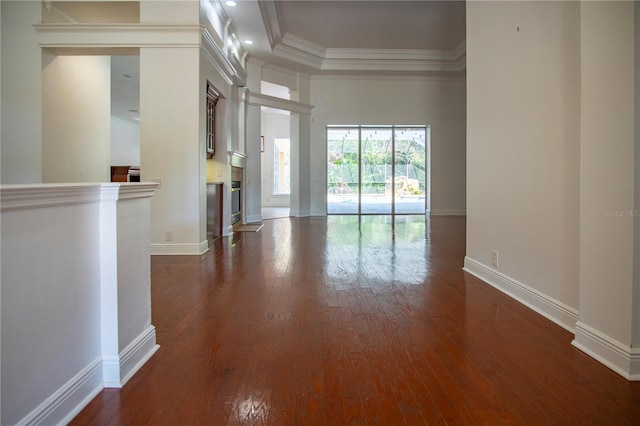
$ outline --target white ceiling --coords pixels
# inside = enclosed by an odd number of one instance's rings
[[[466,6],[464,1],[392,0],[354,0],[346,1],[324,0],[239,0],[234,8],[221,1],[225,12],[231,19],[238,38],[243,41],[249,39],[254,41],[253,45],[244,44],[251,57],[270,63],[312,74],[356,74],[360,73],[403,74],[461,73],[465,69]]]
[[[449,56],[459,61],[464,52],[466,7],[464,1],[390,0],[367,0],[345,1],[323,0],[237,0],[237,7],[229,7],[219,0],[212,1],[219,1],[232,22],[240,40],[253,39],[254,45],[243,45],[252,57],[312,74],[341,73],[380,73],[429,74],[424,67],[425,60],[415,61],[416,57],[431,57],[441,51],[446,61]],[[112,56],[112,115],[133,122],[139,115],[139,56]],[[370,63],[382,57],[383,68],[370,70],[359,68],[356,57],[371,59],[363,56],[379,51],[385,52],[381,55],[374,55]],[[324,68],[324,63],[332,54],[335,68]],[[409,57],[402,53],[411,51]]]
[[[277,1],[276,6],[280,28],[283,34],[290,33],[327,48],[375,49],[416,49],[453,50],[465,41],[465,3],[460,1],[332,1]]]
[[[124,120],[137,124],[140,117],[139,108],[139,93],[140,77],[139,56],[111,56],[111,115]]]

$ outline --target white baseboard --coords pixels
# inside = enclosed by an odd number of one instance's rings
[[[464,209],[432,209],[428,211],[427,210],[427,214],[434,216],[466,216],[466,210]]]
[[[111,388],[119,388],[125,385],[128,380],[134,375],[159,348],[160,346],[156,344],[156,335],[154,326],[150,326],[133,341],[116,357],[103,357],[103,367],[104,387]]]
[[[309,217],[311,214],[311,212],[307,210],[303,211],[294,211],[292,208],[290,211],[290,216],[299,217]]]
[[[578,316],[577,310],[556,300],[537,290],[473,259],[465,256],[464,263],[464,270],[480,279],[490,285],[522,303],[543,316],[569,331],[574,332]]]
[[[102,362],[101,358],[97,358],[79,372],[27,415],[16,424],[19,425],[50,425],[67,424],[103,389],[102,372]]]
[[[198,244],[151,244],[150,249],[151,255],[199,255],[203,254],[209,250],[207,241],[204,241]]]
[[[262,216],[260,215],[254,215],[250,216],[247,216],[246,219],[247,223],[258,223],[262,222]]]
[[[316,211],[311,211],[310,215],[313,216],[327,216],[327,214],[326,210],[318,210]]]
[[[288,202],[263,202],[261,205],[262,208],[289,208],[291,204],[287,201]]]
[[[627,380],[640,381],[640,348],[632,348],[623,344],[599,331],[588,326],[582,322],[578,321],[575,328],[575,336],[572,345],[627,379]]]

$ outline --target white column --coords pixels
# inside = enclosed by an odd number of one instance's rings
[[[291,118],[291,194],[290,201],[291,199],[290,215],[298,217],[303,217],[310,216],[311,204],[311,176],[310,172],[311,168],[311,151],[310,146],[311,118],[310,114],[292,113]],[[291,100],[299,101],[306,104],[310,103],[310,78],[303,76],[299,76],[298,81],[298,91],[291,91]]]
[[[119,186],[118,184],[101,187],[100,218],[99,234],[100,238],[100,313],[101,335],[101,351],[103,362],[103,380],[106,387],[119,387],[120,381],[118,330],[118,264],[117,219],[117,205]]]
[[[207,250],[206,227],[200,225],[206,214],[201,198],[206,197],[205,177],[206,169],[200,165],[205,161],[200,148],[200,109],[205,107],[199,101],[199,48],[195,47],[179,48],[140,48],[140,133],[141,181],[159,181],[161,185],[152,201],[151,242],[153,254],[201,254]]]
[[[125,184],[107,183],[100,186],[100,224],[99,228],[100,248],[100,327],[103,381],[105,387],[120,388],[157,350],[155,329],[151,324],[151,313],[149,223],[150,199],[155,188],[154,184]]]
[[[262,134],[261,109],[259,106],[251,105],[246,106],[245,131],[245,139],[246,155],[245,172],[244,197],[245,203],[243,207],[246,222],[258,222],[262,220],[261,211],[261,176],[262,172],[261,167],[261,154],[260,139]],[[258,62],[250,61],[247,64],[247,86],[250,91],[256,93],[260,93],[261,87],[261,69],[262,63]]]
[[[634,2],[581,2],[581,128],[580,245],[580,286],[579,319],[573,344],[629,379],[640,380],[640,341],[638,337],[640,325],[633,319],[638,317],[640,308],[638,301],[640,289],[637,272],[640,255],[634,233],[638,225],[637,201],[633,196],[638,193],[637,168],[638,111],[635,104],[637,73],[634,40],[638,24],[634,20]]]

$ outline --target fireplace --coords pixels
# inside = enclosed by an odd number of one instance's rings
[[[243,176],[244,172],[243,168],[245,155],[233,152],[231,156],[231,211],[230,220],[231,226],[236,227],[242,225],[243,221],[243,215],[242,211],[243,207],[243,196],[242,192],[243,184]]]
[[[235,224],[241,220],[242,212],[241,181],[234,180],[231,184],[231,225]]]

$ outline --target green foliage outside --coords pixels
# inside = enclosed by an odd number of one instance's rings
[[[357,192],[358,184],[358,164],[357,141],[329,141],[328,166],[328,186],[330,192],[340,194]],[[393,156],[389,149],[390,141],[386,140],[364,140],[362,148],[362,194],[383,194],[389,190],[388,186],[391,177]],[[410,182],[406,186],[406,190],[415,195],[424,195],[425,167],[425,153],[423,145],[409,141],[397,141],[396,162],[396,178],[403,176],[411,180],[415,179],[420,183]]]

